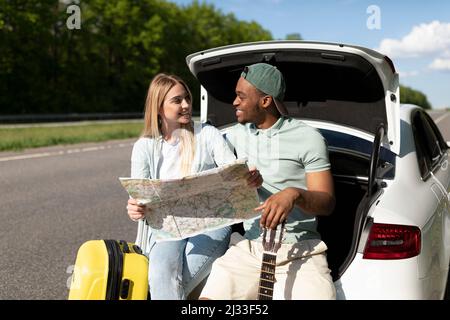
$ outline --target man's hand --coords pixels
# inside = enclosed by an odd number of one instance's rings
[[[332,176],[330,170],[325,171],[306,173],[306,183],[307,189],[289,187],[272,195],[260,206],[254,209],[256,211],[262,211],[260,223],[261,227],[275,229],[278,224],[285,220],[295,205],[299,207],[305,213],[313,216],[322,215],[329,215],[333,210],[335,205],[334,188]]]
[[[252,167],[253,168],[249,168],[249,172],[246,177],[248,186],[256,188],[258,188],[262,185],[263,179],[260,173],[256,168]]]
[[[128,201],[127,207],[127,212],[131,220],[136,221],[140,220],[140,219],[144,218],[145,214],[145,205],[143,204],[138,204],[136,200],[132,198],[131,197]]]
[[[277,225],[283,221],[287,219],[287,217],[293,208],[297,199],[300,197],[300,189],[294,188],[287,188],[270,196],[261,206],[254,209],[256,211],[262,211],[260,222],[260,226],[272,229],[276,229]]]

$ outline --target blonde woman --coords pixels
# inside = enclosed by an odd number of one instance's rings
[[[145,178],[162,179],[179,178],[189,174],[202,171],[234,161],[235,157],[220,133],[215,127],[192,122],[192,96],[189,89],[183,80],[173,75],[159,74],[154,77],[149,87],[146,102],[144,122],[145,124],[142,136],[134,145],[131,158],[131,177],[136,178]],[[228,247],[231,228],[227,227],[177,241],[155,241],[158,237],[157,230],[151,230],[148,237],[146,254],[150,259],[149,278],[149,284],[151,299],[179,300],[186,299],[189,294],[209,273],[214,260],[224,254]],[[144,217],[144,206],[137,204],[136,200],[129,198],[127,207],[129,217],[136,222]],[[257,170],[252,170],[248,180],[249,186],[258,187],[262,184],[262,178]]]

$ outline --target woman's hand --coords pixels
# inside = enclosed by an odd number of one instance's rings
[[[246,178],[248,186],[256,188],[258,188],[262,185],[263,179],[260,173],[256,168],[253,167],[249,169],[249,172]]]
[[[131,220],[136,221],[140,220],[140,219],[144,218],[145,214],[145,205],[143,204],[138,204],[136,200],[132,198],[131,197],[128,201],[127,207],[127,212]]]

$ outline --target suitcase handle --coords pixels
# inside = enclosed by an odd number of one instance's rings
[[[125,253],[130,253],[130,250],[127,242],[123,240],[119,240],[119,244],[122,248],[122,251]]]

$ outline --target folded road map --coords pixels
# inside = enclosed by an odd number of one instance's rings
[[[247,186],[246,177],[249,170],[245,160],[237,160],[232,163],[178,179],[163,180],[151,179],[119,178],[121,183],[131,197],[135,199],[140,203],[146,204],[146,219],[148,224],[153,230],[158,239],[179,239],[189,237],[199,233],[237,223],[255,217],[261,213],[252,210],[260,205],[256,189]]]

